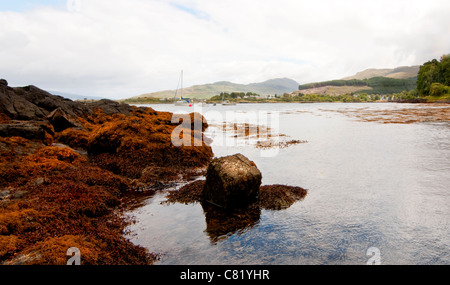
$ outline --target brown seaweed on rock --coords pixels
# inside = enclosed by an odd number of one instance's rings
[[[151,109],[144,111],[137,109],[128,116],[122,114],[109,116],[102,119],[103,123],[92,130],[87,143],[87,149],[91,155],[91,161],[102,168],[109,170],[117,174],[136,179],[140,179],[144,171],[148,166],[171,168],[181,173],[186,169],[206,166],[213,154],[211,148],[202,141],[196,140],[195,133],[191,131],[192,146],[175,147],[172,142],[172,134],[177,125],[171,122],[172,114],[166,112],[156,113]],[[202,116],[202,121],[206,122]]]
[[[2,179],[1,192],[4,194],[0,202],[0,260],[7,264],[59,264],[68,257],[57,253],[66,252],[69,247],[81,246],[83,255],[82,264],[146,264],[151,264],[155,257],[142,248],[133,246],[121,234],[127,222],[117,216],[115,209],[119,206],[121,196],[133,186],[124,178],[90,165],[86,158],[71,149],[62,147],[44,147],[32,154],[23,156],[12,163],[0,163]],[[89,258],[89,252],[98,252],[97,257],[93,259]],[[82,239],[86,243],[79,243]],[[122,256],[117,253],[122,252]]]
[[[172,113],[157,112],[150,108],[138,108],[108,100],[103,100],[93,103],[74,102],[51,94],[33,86],[14,88],[8,86],[6,80],[0,81],[0,264],[66,264],[68,247],[77,247],[81,252],[81,264],[90,265],[152,264],[157,258],[157,254],[149,253],[147,249],[133,244],[124,237],[124,231],[130,220],[121,214],[127,208],[123,203],[129,193],[145,188],[147,182],[162,185],[161,181],[183,179],[207,165],[212,156],[211,148],[199,140],[199,131],[203,132],[207,125],[203,118],[190,113],[189,117],[201,122],[201,130],[191,132],[190,140],[198,142],[196,146],[174,147],[171,142],[172,131],[182,123],[172,123]]]
[[[300,187],[289,186],[283,185],[266,185],[260,187],[260,200],[259,198],[261,208],[268,210],[279,210],[288,208],[297,201],[302,199],[307,195],[307,190]]]

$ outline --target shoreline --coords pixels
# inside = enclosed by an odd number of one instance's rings
[[[357,104],[366,103],[382,103],[415,104],[450,104],[450,100],[425,101],[415,100],[384,101],[386,100],[380,101],[367,101],[355,102],[333,101],[280,101],[276,101],[258,102],[249,101],[241,102],[237,102],[237,104],[284,104],[282,103],[291,104],[311,104],[334,103]],[[135,101],[137,102],[128,102],[127,104],[140,106],[141,105],[173,105],[173,103],[167,102],[156,102],[144,103]],[[218,102],[216,103],[206,103],[209,105],[217,104],[218,106],[222,103]],[[193,102],[194,105],[202,102]],[[118,100],[119,103],[123,100]]]

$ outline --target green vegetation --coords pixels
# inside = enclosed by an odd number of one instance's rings
[[[333,96],[328,95],[312,94],[305,94],[307,95],[300,94],[297,96],[282,96],[279,100],[283,102],[356,102],[373,102],[377,101],[381,99],[380,95],[376,95],[372,94],[363,93],[361,94],[353,94],[355,95],[350,94]]]
[[[299,90],[303,90],[327,86],[364,86],[371,87],[373,90],[366,90],[357,92],[355,93],[380,94],[389,94],[398,93],[404,91],[408,91],[415,90],[417,82],[417,77],[413,77],[406,79],[399,79],[384,77],[372,77],[374,78],[359,80],[360,79],[340,80],[336,80],[313,83],[305,84],[299,86]]]
[[[220,102],[223,100],[230,100],[243,99],[256,101],[256,99],[260,97],[260,95],[252,92],[246,92],[248,93],[242,92],[233,92],[229,93],[225,92],[222,92],[218,95],[214,96],[209,99],[209,101],[214,102]]]
[[[440,61],[434,59],[426,63],[420,67],[419,73],[417,81],[417,89],[419,96],[427,98],[430,101],[446,100],[450,100],[450,54],[441,56]]]
[[[133,98],[130,98],[123,100],[120,101],[127,104],[155,104],[168,103],[172,103],[173,100],[171,98],[169,99],[165,99],[150,97],[137,97]]]
[[[298,89],[300,90],[304,90],[312,88],[316,88],[326,86],[367,86],[366,82],[362,80],[354,79],[350,79],[352,80],[335,80],[319,82],[306,84],[300,85]]]
[[[427,101],[419,97],[417,90],[412,90],[410,91],[403,91],[399,93],[392,94],[389,98],[389,101],[402,102],[412,102],[410,103],[419,102],[425,102]]]

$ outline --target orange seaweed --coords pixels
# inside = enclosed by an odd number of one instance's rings
[[[158,256],[141,247],[133,244],[123,236],[124,229],[130,221],[120,215],[123,197],[149,183],[157,184],[165,180],[185,179],[190,176],[199,168],[206,166],[213,154],[210,147],[200,141],[202,133],[192,131],[189,140],[200,145],[174,147],[171,140],[172,131],[181,123],[172,123],[172,114],[167,112],[157,112],[149,108],[133,108],[130,115],[119,114],[107,115],[100,109],[94,109],[93,113],[87,117],[72,118],[79,124],[80,128],[70,128],[60,132],[55,132],[49,127],[44,143],[18,137],[0,138],[0,262],[4,264],[65,264],[68,258],[65,253],[70,246],[80,248],[82,264],[152,264]],[[203,118],[190,113],[191,129],[202,120],[202,132],[207,125]],[[85,149],[89,156],[84,155],[73,149]],[[51,145],[54,141],[64,145]]]
[[[61,143],[77,149],[86,149],[87,147],[89,136],[89,131],[69,128],[59,133],[55,134],[55,140]]]
[[[5,114],[4,113],[0,113],[0,124],[5,124],[9,123],[11,119]]]

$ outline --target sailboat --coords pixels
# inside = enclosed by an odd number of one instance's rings
[[[181,86],[180,90],[181,94],[181,100],[177,100],[178,86],[175,93],[173,101],[175,106],[187,106],[192,107],[192,103],[190,99],[191,98],[183,98],[183,71],[182,69],[179,83],[179,85],[181,81]]]

